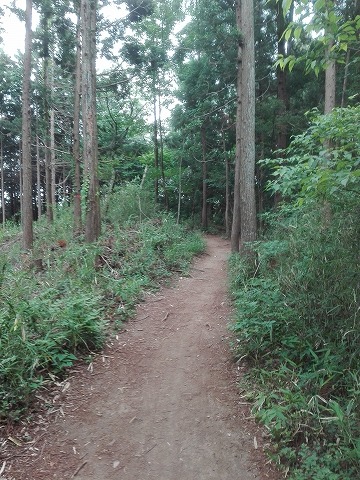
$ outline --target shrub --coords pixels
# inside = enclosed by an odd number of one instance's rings
[[[292,200],[276,212],[265,214],[268,227],[265,238],[253,245],[258,259],[255,270],[238,257],[231,258],[230,271],[236,314],[233,328],[237,336],[236,354],[240,360],[245,358],[252,367],[246,378],[254,386],[251,398],[254,402],[253,413],[267,428],[273,440],[273,458],[291,468],[289,479],[324,479],[345,480],[360,477],[360,379],[360,329],[358,320],[360,291],[358,275],[360,263],[359,251],[360,223],[357,212],[359,207],[359,176],[358,161],[360,148],[353,121],[359,114],[359,107],[335,112],[325,118],[318,116],[308,132],[296,138],[288,150],[289,157],[280,161],[272,187]],[[324,151],[324,139],[333,140],[333,147],[328,153]]]

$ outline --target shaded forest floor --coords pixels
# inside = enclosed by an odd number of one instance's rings
[[[136,316],[126,324],[126,329],[110,338],[104,351],[88,365],[78,365],[70,371],[70,376],[53,390],[38,394],[39,410],[18,427],[8,427],[0,465],[3,480],[47,480],[51,479],[104,480],[120,479],[131,480],[212,480],[278,479],[280,475],[271,470],[263,453],[264,441],[261,431],[249,417],[249,408],[240,395],[236,382],[241,372],[233,361],[230,349],[230,337],[227,328],[231,313],[227,295],[226,261],[229,251],[229,243],[218,237],[208,236],[206,253],[196,260],[189,276],[179,278],[155,295],[147,295],[146,300],[138,306]]]

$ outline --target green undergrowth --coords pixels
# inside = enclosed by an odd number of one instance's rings
[[[53,376],[60,376],[80,357],[84,358],[101,349],[107,336],[122,325],[134,311],[135,304],[140,301],[145,291],[154,289],[174,272],[186,273],[193,256],[203,251],[205,243],[199,234],[187,231],[176,223],[170,215],[158,212],[146,202],[141,206],[143,194],[137,186],[131,185],[113,195],[108,215],[104,215],[103,233],[99,241],[91,245],[84,243],[82,238],[72,239],[72,212],[66,208],[58,211],[53,225],[49,226],[44,219],[35,224],[35,242],[32,254],[19,257],[19,242],[9,240],[9,236],[3,236],[6,241],[0,259],[0,420],[20,418],[29,406],[37,389],[48,383]],[[125,215],[127,202],[129,206],[129,217]]]
[[[323,116],[314,111],[309,114],[310,125],[308,130],[294,138],[287,149],[282,152],[279,158],[262,160],[262,164],[273,173],[268,189],[282,197],[282,207],[265,215],[266,236],[254,245],[255,262],[246,262],[242,259],[231,258],[232,292],[234,296],[237,312],[233,328],[237,338],[236,352],[239,362],[246,362],[251,367],[246,378],[251,392],[248,397],[254,402],[253,413],[266,427],[272,440],[272,457],[288,471],[288,478],[294,480],[352,480],[360,477],[360,284],[359,279],[360,257],[360,221],[359,217],[360,195],[360,144],[358,130],[360,118],[360,106],[335,109],[329,114]]]
[[[255,268],[237,256],[230,258],[231,286],[237,313],[233,328],[238,343],[235,347],[238,360],[251,367],[243,380],[250,392],[248,397],[253,403],[253,413],[266,427],[272,440],[271,457],[289,471],[289,478],[299,480],[347,480],[360,478],[360,331],[359,320],[360,298],[359,269],[360,264],[359,251],[360,225],[356,209],[343,210],[343,205],[333,208],[331,221],[324,220],[324,211],[319,204],[311,203],[306,207],[284,209],[268,218],[271,224],[267,237],[254,245],[257,259]]]

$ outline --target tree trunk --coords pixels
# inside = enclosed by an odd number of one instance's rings
[[[162,127],[161,112],[161,96],[159,91],[158,98],[158,105],[159,113],[158,117],[159,133],[160,155],[160,164],[162,184],[163,188],[164,200],[164,205],[166,210],[168,211],[169,209],[169,200],[167,191],[166,186],[166,182],[164,164],[164,147]]]
[[[283,69],[278,66],[277,69],[277,97],[280,104],[278,114],[279,121],[278,122],[277,143],[276,147],[279,149],[285,149],[287,145],[287,124],[283,119],[288,107],[288,96],[286,84],[287,69]],[[277,27],[278,49],[278,54],[285,57],[286,53],[286,41],[283,35],[285,28],[285,20],[281,3],[277,3]]]
[[[234,253],[239,252],[241,223],[240,218],[240,170],[241,154],[240,150],[241,140],[241,121],[242,117],[241,90],[242,87],[241,82],[242,58],[242,44],[239,39],[237,59],[237,94],[236,117],[236,141],[235,164],[234,195],[234,200],[233,215],[231,235],[231,251]],[[236,22],[240,38],[241,31],[241,0],[237,0],[236,5]]]
[[[154,73],[153,88],[154,89],[153,96],[153,111],[154,119],[153,132],[154,152],[154,156],[155,178],[155,202],[159,202],[159,182],[158,178],[159,160],[159,155],[158,132],[157,109],[157,102],[155,88],[155,75]]]
[[[23,79],[22,108],[22,170],[23,174],[22,191],[22,209],[21,213],[23,233],[23,249],[30,250],[33,244],[33,220],[32,197],[32,173],[31,150],[31,104],[30,97],[31,75],[32,36],[32,0],[26,0],[26,10],[25,23],[26,27],[25,40],[25,51],[24,56]]]
[[[76,61],[74,89],[74,108],[73,131],[73,147],[74,169],[74,224],[73,231],[75,236],[79,235],[82,229],[81,193],[81,169],[80,146],[80,111],[81,89],[81,40],[80,17],[80,12],[78,12],[77,29]]]
[[[207,180],[208,172],[207,174],[206,141],[206,132],[204,124],[201,129],[201,134],[202,156],[202,209],[201,224],[203,229],[208,229],[208,215],[207,192]]]
[[[244,40],[242,47],[241,80],[241,117],[240,150],[241,159],[240,166],[240,208],[241,226],[240,249],[241,253],[250,253],[251,251],[247,245],[248,242],[252,242],[256,240],[257,229],[256,206],[255,179],[255,56],[254,33],[254,0],[241,0],[241,30]]]
[[[288,127],[285,116],[289,108],[289,96],[287,86],[287,69],[282,69],[279,65],[276,72],[277,74],[277,97],[279,101],[279,109],[277,113],[278,117],[278,127],[276,144],[276,148],[279,149],[284,150],[287,146]],[[284,35],[284,33],[289,24],[293,21],[294,6],[293,2],[290,8],[286,19],[284,18],[283,7],[280,1],[277,4],[277,35],[278,55],[285,57],[287,53],[289,54],[290,46],[290,40],[286,41]],[[277,207],[282,200],[281,194],[277,191],[274,196],[274,206]],[[285,153],[278,154],[283,157]],[[288,48],[286,52],[286,44]]]
[[[335,95],[336,91],[336,64],[335,60],[331,58],[331,49],[335,43],[331,40],[327,49],[327,65],[325,71],[325,100],[324,113],[327,114],[331,112],[335,107],[336,103],[336,99]]]
[[[180,223],[181,207],[182,186],[182,155],[180,156],[179,165],[179,171],[178,190],[178,197],[177,216],[177,224],[179,224]]]
[[[54,209],[56,205],[56,163],[55,140],[55,112],[54,108],[51,108],[50,113],[50,148],[51,182],[51,203]],[[51,82],[51,88],[53,91],[53,82]]]
[[[230,190],[229,179],[230,167],[226,149],[226,141],[224,125],[222,131],[223,148],[223,152],[225,159],[225,226],[226,238],[230,238],[230,219],[229,215],[230,207]]]
[[[87,192],[86,203],[86,215],[85,238],[88,243],[95,241],[99,237],[101,229],[100,216],[100,206],[98,172],[98,149],[97,130],[96,107],[96,22],[97,0],[81,0],[82,43],[82,69],[83,131],[84,173],[84,181]]]
[[[351,53],[349,48],[346,53],[343,82],[342,88],[341,103],[341,108],[343,108],[346,106],[346,102],[345,98],[346,98],[347,87],[348,75],[350,61],[350,57]]]
[[[225,202],[226,203],[225,208],[225,224],[226,238],[230,238],[230,186],[229,181],[230,165],[229,160],[230,159],[226,158],[225,163],[225,176],[226,180],[225,195],[226,199]]]
[[[36,179],[37,193],[36,197],[37,199],[37,213],[38,219],[40,219],[42,214],[42,210],[41,191],[41,165],[40,152],[39,137],[37,134],[36,139],[36,174],[37,181]]]
[[[4,172],[3,151],[3,137],[1,133],[0,157],[1,165],[1,202],[2,216],[2,220],[3,228],[5,228],[6,214],[5,207],[5,203],[4,182]]]
[[[45,153],[45,187],[46,209],[46,216],[49,223],[53,222],[54,215],[53,208],[53,201],[51,176],[51,137],[50,114],[50,100],[51,93],[50,68],[50,57],[49,53],[50,49],[49,45],[50,31],[52,19],[51,18],[51,12],[47,12],[44,21],[44,27],[45,31],[43,37],[43,41],[42,48],[44,57],[43,60],[43,72],[44,94],[43,102],[44,108],[45,139],[44,143]]]

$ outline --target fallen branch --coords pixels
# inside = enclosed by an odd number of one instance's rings
[[[83,467],[87,464],[87,461],[84,461],[76,470],[73,474],[71,478],[75,478]]]
[[[152,447],[142,454],[142,455],[146,455],[147,454],[154,449],[157,445],[157,443],[152,446]]]

